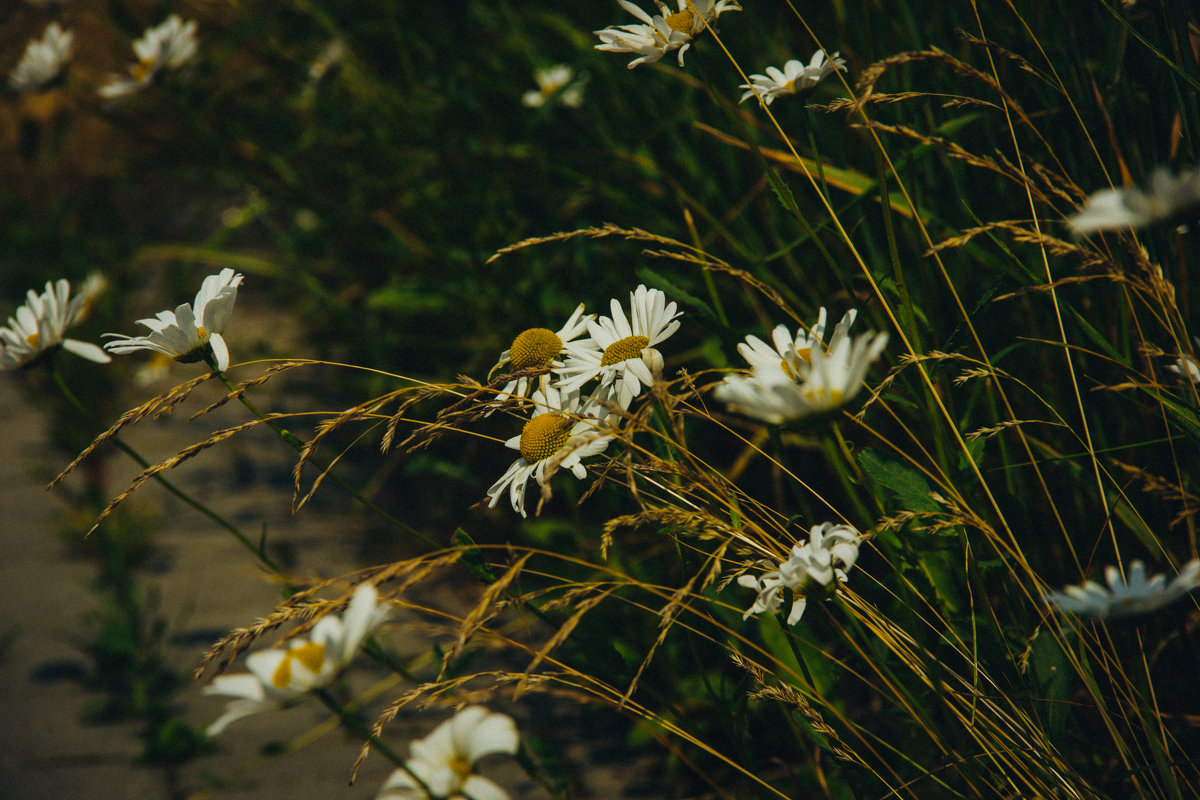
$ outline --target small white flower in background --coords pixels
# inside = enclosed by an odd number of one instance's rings
[[[308,72],[309,78],[301,94],[301,103],[305,105],[312,103],[321,84],[337,73],[346,55],[346,48],[344,42],[340,39],[333,39],[325,45],[314,61],[310,64]]]
[[[798,60],[788,60],[782,70],[772,66],[766,67],[766,74],[754,74],[749,76],[750,83],[738,87],[746,90],[739,103],[757,95],[761,96],[763,104],[770,105],[778,96],[800,93],[815,86],[824,78],[836,71],[845,69],[845,62],[836,51],[828,58],[823,50],[818,50],[807,65]]]
[[[559,359],[566,344],[576,339],[587,331],[587,321],[593,319],[595,315],[584,315],[584,304],[580,303],[567,321],[557,332],[544,328],[533,328],[525,330],[515,338],[509,348],[502,352],[498,361],[489,374],[506,365],[511,372],[516,372],[540,368],[548,369],[564,366]],[[528,377],[520,377],[508,382],[497,395],[497,401],[513,398],[527,398],[532,391],[547,388],[551,374],[547,372],[533,380]]]
[[[779,424],[814,414],[835,410],[851,400],[862,387],[867,369],[878,357],[886,345],[889,335],[885,332],[864,334],[852,340],[848,330],[856,317],[856,310],[849,310],[837,325],[828,345],[820,342],[826,315],[822,308],[819,321],[810,334],[799,333],[793,341],[784,329],[776,328],[774,335],[778,357],[777,361],[763,342],[751,336],[739,350],[753,368],[752,373],[726,376],[713,392],[715,398],[727,405],[730,410],[773,424]]]
[[[17,91],[30,91],[44,88],[57,78],[70,58],[73,35],[72,31],[65,31],[55,22],[50,22],[47,26],[40,40],[33,40],[29,42],[20,60],[10,73],[8,78],[10,87]]]
[[[99,363],[108,363],[111,359],[98,345],[66,338],[64,333],[82,316],[90,296],[84,291],[70,299],[70,284],[66,279],[61,279],[54,283],[47,282],[43,293],[39,295],[32,290],[27,291],[26,302],[9,317],[7,326],[0,328],[0,370],[11,370],[30,365],[44,355],[60,347],[89,360]]]
[[[805,610],[808,596],[826,596],[835,591],[838,584],[848,582],[847,574],[856,562],[862,537],[853,527],[845,524],[835,524],[826,522],[812,528],[808,542],[793,547],[788,559],[778,565],[778,569],[767,572],[760,576],[742,575],[738,580],[739,585],[754,589],[757,593],[754,604],[743,615],[743,619],[767,611],[776,614],[782,607],[784,587],[792,591],[793,604],[787,620],[789,626],[798,622]]]
[[[525,517],[525,490],[531,477],[543,488],[558,469],[569,469],[578,480],[587,475],[582,459],[603,452],[614,437],[604,431],[601,421],[589,415],[594,406],[580,403],[578,393],[561,391],[552,386],[534,392],[532,400],[536,408],[532,417],[523,427],[521,434],[508,440],[505,446],[519,451],[521,455],[488,490],[489,508],[494,507],[507,489],[513,509]]]
[[[182,303],[173,311],[161,311],[155,317],[136,321],[152,331],[148,336],[133,337],[112,333],[104,334],[115,339],[103,345],[108,351],[121,354],[142,350],[151,350],[185,363],[198,361],[211,355],[217,370],[222,371],[228,368],[229,356],[223,333],[229,321],[243,276],[227,267],[218,274],[205,279],[192,305]]]
[[[574,70],[567,64],[558,64],[547,68],[541,68],[535,71],[534,78],[538,86],[537,90],[528,90],[522,97],[522,102],[526,107],[535,108],[541,107],[551,100],[556,100],[569,107],[576,108],[582,104],[582,85],[578,82],[571,84],[575,77]]]
[[[714,22],[723,12],[742,10],[736,0],[678,0],[678,10],[673,12],[664,2],[657,2],[659,14],[652,16],[629,0],[617,0],[623,8],[643,23],[611,27],[594,32],[602,41],[595,49],[612,52],[629,53],[639,56],[628,64],[628,68],[656,62],[669,52],[676,51],[679,65],[683,66],[683,57],[693,38]]]
[[[1134,187],[1101,190],[1090,195],[1079,212],[1066,220],[1078,235],[1086,235],[1096,231],[1117,229],[1127,227],[1142,227],[1178,217],[1184,222],[1193,221],[1200,210],[1200,166],[1173,175],[1166,167],[1159,167],[1152,173],[1148,187],[1144,190]]]
[[[198,48],[196,36],[197,23],[193,20],[185,22],[177,15],[173,14],[159,25],[146,30],[141,38],[133,43],[133,49],[139,61],[130,67],[127,75],[114,76],[97,90],[101,96],[110,99],[118,99],[138,92],[150,85],[163,69],[177,69],[196,56]]]
[[[1200,586],[1200,560],[1193,559],[1170,581],[1160,573],[1147,581],[1145,565],[1139,559],[1131,562],[1127,578],[1123,578],[1117,566],[1107,566],[1105,573],[1108,589],[1091,580],[1079,586],[1068,586],[1061,592],[1052,592],[1044,595],[1043,600],[1058,611],[1105,619],[1149,613],[1174,602]]]
[[[430,795],[438,800],[508,800],[509,796],[497,783],[471,772],[474,764],[485,756],[498,753],[513,755],[519,750],[519,737],[514,721],[507,715],[491,712],[480,706],[469,706],[458,712],[454,717],[440,725],[427,737],[412,743],[410,759],[406,763],[407,770],[397,768],[385,782],[376,800],[430,800]]]
[[[643,387],[650,387],[662,376],[663,358],[655,346],[669,338],[680,326],[676,302],[666,302],[665,295],[659,290],[640,285],[630,296],[630,313],[627,317],[620,303],[614,298],[609,305],[613,316],[586,320],[590,338],[566,343],[567,354],[562,367],[554,369],[560,376],[559,386],[565,391],[581,391],[583,386],[594,378],[599,378],[599,385],[591,396],[598,404],[615,403],[625,410]]]
[[[209,736],[216,736],[234,721],[259,712],[281,708],[312,690],[328,685],[353,659],[366,639],[384,622],[389,612],[388,604],[380,604],[376,588],[370,584],[362,584],[356,589],[344,614],[340,616],[329,614],[315,622],[308,639],[295,638],[284,648],[275,648],[250,654],[246,659],[250,674],[217,676],[203,693],[235,698],[226,706],[224,714],[206,728]]]
[[[1175,372],[1183,376],[1189,380],[1194,384],[1200,384],[1200,365],[1192,355],[1184,353],[1180,353],[1174,364],[1166,366],[1168,370]],[[1200,338],[1196,338],[1197,347],[1200,347]]]

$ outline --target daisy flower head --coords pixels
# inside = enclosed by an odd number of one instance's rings
[[[535,391],[532,400],[537,409],[524,425],[521,433],[505,442],[506,446],[519,451],[521,455],[488,490],[489,508],[494,507],[506,490],[513,508],[525,518],[525,493],[528,482],[532,477],[543,488],[557,470],[568,469],[579,480],[587,475],[582,459],[603,452],[614,437],[602,427],[602,423],[591,414],[592,404],[580,404],[578,392],[566,392],[552,386]]]
[[[674,12],[663,2],[656,2],[660,14],[652,15],[628,0],[617,0],[621,7],[640,20],[641,24],[616,26],[593,32],[602,42],[596,49],[612,52],[629,53],[639,56],[626,66],[631,69],[642,64],[655,63],[668,52],[677,51],[678,65],[683,66],[683,56],[695,36],[717,20],[719,14],[729,11],[741,10],[736,0],[678,0],[678,8]]]
[[[185,363],[209,359],[219,372],[228,368],[229,355],[223,334],[230,319],[237,292],[243,276],[230,268],[225,268],[219,274],[206,277],[192,304],[181,304],[173,311],[161,311],[153,318],[138,320],[140,324],[152,330],[148,336],[133,337],[112,333],[104,335],[115,339],[103,345],[109,352],[121,354],[142,350],[151,350]]]
[[[599,379],[599,384],[591,398],[599,404],[615,403],[625,410],[644,387],[651,387],[662,375],[663,357],[656,347],[676,332],[680,325],[676,302],[668,302],[663,292],[640,285],[630,296],[630,312],[628,317],[617,299],[610,302],[611,316],[587,321],[590,338],[566,344],[567,355],[562,367],[554,370],[560,375],[559,386],[566,391],[580,391],[591,379]]]
[[[582,83],[575,80],[575,71],[567,64],[557,64],[553,66],[536,70],[534,76],[538,89],[526,91],[522,97],[522,104],[530,108],[539,108],[550,102],[555,100],[570,108],[578,108],[582,103]]]
[[[1194,384],[1200,384],[1200,365],[1192,355],[1181,353],[1176,360],[1174,364],[1168,365],[1167,369],[1183,376]]]
[[[839,57],[839,52],[834,52],[831,57],[826,55],[825,50],[817,50],[807,65],[796,59],[787,61],[782,70],[772,66],[766,67],[766,74],[754,74],[749,76],[750,83],[738,87],[746,90],[739,102],[743,102],[752,97],[759,96],[765,105],[770,105],[778,96],[801,93],[814,87],[823,79],[836,71],[845,69],[845,60]]]
[[[1143,227],[1167,220],[1194,221],[1200,208],[1200,167],[1186,169],[1175,175],[1166,167],[1159,167],[1152,173],[1148,187],[1144,190],[1137,187],[1101,190],[1089,196],[1078,213],[1068,217],[1067,221],[1077,235],[1087,235],[1096,231]]]
[[[372,584],[362,584],[356,589],[344,614],[340,616],[328,614],[316,622],[308,639],[293,638],[286,648],[274,648],[250,654],[245,661],[251,673],[216,677],[204,693],[232,697],[223,715],[207,727],[207,734],[216,736],[234,721],[259,712],[282,708],[313,690],[328,685],[353,659],[366,639],[385,621],[389,611],[388,605],[379,603],[378,592]]]
[[[90,296],[84,291],[71,298],[69,282],[63,278],[54,283],[46,282],[44,293],[38,294],[32,290],[27,291],[26,300],[8,319],[8,324],[0,329],[0,370],[12,370],[29,366],[49,354],[61,348],[96,363],[107,363],[112,359],[97,345],[65,337],[65,332],[82,316]]]
[[[509,795],[493,781],[473,773],[475,763],[492,753],[515,754],[519,746],[519,737],[514,720],[507,715],[492,712],[481,706],[468,706],[441,724],[428,737],[412,742],[410,759],[405,764],[406,769],[396,769],[384,783],[376,800],[430,800],[431,795],[439,800],[508,800]]]
[[[9,86],[16,91],[32,91],[44,88],[53,82],[60,74],[70,58],[73,33],[62,29],[57,22],[51,22],[47,26],[41,39],[36,39],[29,42],[20,60],[8,75]]]
[[[787,560],[779,564],[777,568],[759,576],[743,575],[738,579],[739,585],[757,591],[754,603],[743,615],[744,619],[766,611],[777,613],[782,607],[784,587],[791,591],[794,600],[786,623],[793,626],[802,617],[809,596],[823,597],[833,593],[839,584],[847,582],[847,574],[856,562],[862,537],[852,526],[825,522],[812,528],[808,542],[793,547]]]
[[[1076,614],[1099,619],[1105,619],[1144,614],[1169,605],[1200,586],[1200,560],[1194,559],[1185,565],[1175,577],[1168,581],[1165,575],[1157,575],[1148,580],[1145,565],[1139,559],[1130,563],[1128,577],[1123,577],[1117,566],[1108,566],[1104,572],[1108,589],[1091,580],[1079,586],[1068,586],[1061,592],[1050,592],[1043,596],[1043,601],[1059,612]]]
[[[178,69],[196,56],[198,48],[196,36],[197,23],[193,19],[185,22],[177,15],[172,14],[161,24],[146,30],[141,38],[134,42],[133,49],[138,61],[129,68],[127,75],[114,76],[105,84],[98,89],[100,95],[108,99],[117,99],[137,93],[150,85],[164,69]]]
[[[862,387],[867,370],[882,352],[889,338],[886,332],[864,334],[856,338],[850,338],[849,328],[857,316],[853,309],[843,316],[827,345],[821,342],[817,326],[808,334],[798,333],[794,340],[777,327],[774,338],[779,359],[776,363],[763,342],[748,337],[746,346],[738,349],[752,366],[751,373],[726,376],[714,390],[714,396],[732,410],[775,425],[816,414],[835,410],[851,400]],[[818,326],[824,325],[823,309]]]
[[[587,331],[587,322],[596,315],[584,315],[584,304],[580,303],[567,321],[557,332],[544,328],[529,328],[517,335],[508,349],[502,352],[496,365],[492,368],[491,373],[506,365],[513,373],[541,369],[549,370],[564,365],[559,358],[566,344],[576,339]],[[549,383],[550,371],[534,377],[535,381],[529,376],[518,377],[508,382],[498,394],[497,400],[528,397],[533,390],[546,387]]]

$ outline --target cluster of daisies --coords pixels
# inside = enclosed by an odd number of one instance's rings
[[[533,409],[520,434],[509,439],[505,444],[521,454],[487,493],[490,508],[506,493],[514,510],[526,516],[525,489],[532,478],[544,489],[557,470],[568,469],[578,479],[587,475],[582,459],[602,453],[614,437],[613,424],[639,394],[662,377],[663,357],[656,347],[678,331],[680,313],[675,302],[668,302],[663,292],[640,285],[630,294],[628,315],[618,299],[610,301],[611,316],[588,315],[581,304],[558,331],[541,328],[528,329],[517,336],[493,369],[504,367],[514,376],[500,391],[497,400],[527,404]]]
[[[96,90],[106,100],[115,100],[137,93],[149,86],[166,71],[178,69],[192,60],[197,52],[196,21],[186,21],[173,14],[160,24],[148,29],[132,45],[136,60],[124,74],[114,75]],[[73,32],[64,29],[56,22],[49,22],[41,38],[29,42],[21,58],[8,75],[9,86],[16,91],[40,91],[54,85],[64,74],[72,52]]]
[[[207,727],[207,734],[216,737],[235,721],[254,714],[287,708],[328,687],[358,655],[366,641],[387,621],[390,609],[373,585],[364,582],[354,592],[343,615],[325,614],[316,622],[307,638],[294,637],[283,647],[255,651],[245,658],[249,673],[217,676],[204,693],[231,698],[223,715]],[[520,739],[513,719],[507,715],[491,712],[480,706],[468,706],[437,727],[429,736],[410,744],[410,758],[386,779],[378,795],[379,800],[426,800],[430,798],[470,797],[479,800],[506,800],[509,796],[499,785],[473,771],[476,761],[495,753],[516,754]]]
[[[658,13],[653,15],[629,0],[616,0],[621,7],[638,19],[640,23],[614,26],[593,32],[602,41],[595,49],[637,56],[627,64],[629,68],[657,62],[668,53],[676,52],[679,65],[684,66],[684,55],[697,35],[711,28],[722,13],[742,10],[737,0],[679,0],[675,11],[660,0],[656,2]],[[756,96],[766,106],[780,96],[801,93],[816,86],[819,82],[834,72],[845,68],[845,61],[835,52],[830,56],[818,49],[807,64],[799,60],[788,60],[783,68],[767,67],[764,74],[751,74],[748,83],[738,87],[745,90],[741,102]]]

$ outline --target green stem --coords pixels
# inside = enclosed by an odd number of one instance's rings
[[[343,480],[328,467],[310,454],[304,457],[336,484],[367,508],[435,550],[440,547],[436,542],[390,514]],[[252,414],[264,422],[273,430],[289,445],[304,456],[307,444],[293,433],[271,420],[262,412],[238,388],[223,371],[216,368],[215,363],[208,361],[209,365],[213,372]]]
[[[353,711],[341,703],[326,688],[316,688],[312,693],[331,711],[337,715],[343,726],[368,743],[396,766],[408,773],[426,793],[430,797],[434,796],[422,780],[406,765],[405,760],[375,734],[367,724],[357,717]]]
[[[231,534],[258,559],[261,564],[273,573],[283,576],[283,571],[267,554],[262,548],[256,545],[234,525],[211,509],[193,498],[160,474],[156,474],[151,477],[170,493],[187,505],[204,515]],[[74,408],[101,430],[105,427],[67,386],[55,364],[51,361],[49,368],[53,381],[73,408]],[[130,457],[144,469],[149,469],[152,465],[134,449],[120,438],[118,433],[109,438],[113,445]]]

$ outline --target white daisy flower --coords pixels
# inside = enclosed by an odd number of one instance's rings
[[[799,93],[814,87],[824,78],[836,71],[845,69],[845,60],[840,58],[837,51],[829,58],[823,50],[818,50],[807,65],[798,60],[788,60],[782,70],[772,66],[767,67],[766,74],[753,74],[749,76],[750,83],[738,87],[746,90],[739,102],[743,102],[748,99],[757,95],[761,97],[764,104],[769,105],[779,96]]]
[[[1200,384],[1200,365],[1192,355],[1185,353],[1180,353],[1174,364],[1168,365],[1167,369],[1181,375],[1190,381],[1195,384]],[[1200,337],[1195,339],[1197,347],[1200,347]]]
[[[566,344],[576,339],[587,331],[587,321],[594,319],[595,315],[584,315],[584,304],[580,303],[567,321],[557,332],[544,328],[533,328],[525,330],[514,339],[510,347],[501,353],[499,360],[488,375],[507,364],[510,372],[517,372],[542,368],[547,369],[562,367],[563,363],[559,358]],[[527,398],[532,391],[545,388],[549,383],[550,371],[532,380],[527,376],[511,380],[498,392],[497,401],[513,398]]]
[[[505,446],[519,451],[521,455],[488,490],[489,508],[494,507],[507,489],[513,509],[525,517],[525,491],[530,478],[535,478],[539,486],[544,486],[558,469],[568,469],[579,480],[587,475],[582,459],[603,452],[614,437],[603,430],[601,421],[590,415],[592,405],[581,405],[577,392],[569,393],[549,386],[534,393],[533,399],[536,409],[531,419],[524,424],[521,434],[508,440]]]
[[[551,100],[556,100],[566,106],[577,109],[582,103],[582,85],[578,82],[571,84],[575,77],[574,70],[567,64],[558,64],[553,66],[536,70],[533,77],[538,86],[537,90],[528,90],[522,97],[522,102],[526,107],[535,108],[541,107]]]
[[[749,374],[728,375],[714,390],[714,396],[731,410],[774,424],[836,409],[850,401],[862,387],[867,369],[878,357],[888,341],[888,333],[870,333],[851,339],[848,330],[857,313],[850,309],[837,325],[828,345],[822,345],[818,336],[801,334],[789,345],[787,334],[776,329],[775,338],[780,361],[775,362],[762,342],[748,337],[747,346],[738,348],[755,369]],[[825,318],[823,308],[818,326],[823,326]]]
[[[627,64],[630,69],[645,63],[654,63],[668,52],[677,51],[678,64],[683,67],[683,57],[693,38],[714,22],[722,12],[742,10],[736,0],[678,0],[678,10],[673,12],[664,2],[656,2],[660,14],[652,16],[629,0],[617,0],[621,7],[639,19],[642,24],[616,26],[593,32],[603,41],[596,49],[613,52],[631,53],[639,57]]]
[[[793,604],[787,620],[789,626],[798,622],[805,610],[808,596],[826,596],[835,591],[838,584],[848,582],[847,574],[856,562],[862,537],[853,527],[845,524],[835,524],[826,522],[812,528],[808,542],[794,546],[787,560],[779,564],[778,569],[765,573],[760,576],[742,575],[738,580],[739,585],[757,590],[755,602],[743,615],[743,619],[767,611],[777,613],[782,605],[784,587],[792,591]]]
[[[182,303],[173,311],[161,311],[153,318],[136,321],[152,331],[148,336],[132,337],[113,333],[103,334],[116,340],[105,343],[105,349],[114,353],[122,354],[144,349],[154,351],[185,363],[211,359],[217,371],[228,369],[229,355],[223,333],[230,319],[239,286],[244,276],[227,267],[218,274],[205,279],[192,305]]]
[[[1108,566],[1104,572],[1109,589],[1089,580],[1080,586],[1068,586],[1061,592],[1052,592],[1044,595],[1043,600],[1057,610],[1102,619],[1149,613],[1174,602],[1200,586],[1200,560],[1194,559],[1185,565],[1170,582],[1161,574],[1147,580],[1145,564],[1137,559],[1130,564],[1128,578],[1123,578],[1117,566]]]
[[[275,648],[250,654],[245,661],[251,673],[216,677],[203,693],[235,698],[227,706],[223,715],[207,727],[208,736],[216,736],[234,721],[259,712],[281,708],[312,690],[328,685],[353,659],[366,639],[385,621],[389,611],[388,605],[379,603],[378,592],[372,584],[362,584],[356,589],[344,614],[323,616],[313,627],[309,639],[293,638],[286,648]]]
[[[519,737],[514,721],[506,715],[492,712],[481,706],[468,706],[439,726],[427,737],[411,744],[411,757],[406,763],[406,769],[396,769],[384,783],[376,800],[430,800],[430,795],[439,800],[508,800],[509,796],[497,783],[471,772],[475,763],[486,756],[497,753],[515,754],[519,747]]]
[[[793,336],[786,325],[779,325],[772,332],[773,347],[752,335],[747,336],[745,342],[738,345],[739,352],[755,372],[781,369],[793,375],[798,375],[807,370],[814,347],[821,349],[827,322],[827,311],[823,306],[819,311],[818,321],[807,332],[802,328]],[[857,311],[851,310],[848,314],[852,320]]]
[[[53,82],[60,74],[70,58],[73,35],[72,31],[65,31],[55,22],[51,22],[47,26],[40,40],[33,40],[29,42],[20,60],[9,74],[9,86],[16,91],[29,91],[41,89]]]
[[[139,61],[130,67],[127,75],[114,76],[97,90],[101,96],[110,99],[118,99],[138,92],[150,85],[163,69],[177,69],[196,56],[198,48],[196,36],[197,23],[193,19],[185,22],[177,15],[173,14],[159,25],[146,30],[141,38],[133,43],[133,49]]]
[[[625,409],[644,387],[649,387],[662,376],[663,358],[655,346],[669,338],[680,327],[676,302],[667,303],[663,292],[640,285],[630,296],[630,314],[628,318],[617,299],[610,302],[612,316],[587,321],[590,338],[566,344],[567,356],[562,367],[554,370],[560,375],[559,386],[565,391],[580,391],[585,384],[596,377],[600,384],[591,396],[598,404],[615,403]]]
[[[1076,234],[1085,235],[1102,230],[1110,230],[1128,227],[1142,227],[1174,218],[1192,222],[1200,208],[1200,166],[1173,175],[1166,167],[1160,167],[1152,173],[1148,188],[1144,190],[1134,187],[1101,190],[1090,195],[1079,212],[1066,220]]]
[[[5,327],[0,327],[0,370],[11,370],[28,366],[60,347],[96,363],[107,363],[112,359],[97,345],[65,337],[65,332],[81,317],[90,297],[85,291],[70,299],[70,284],[66,279],[61,279],[54,283],[47,282],[43,293],[39,295],[32,290],[28,290],[25,304],[17,308]]]

